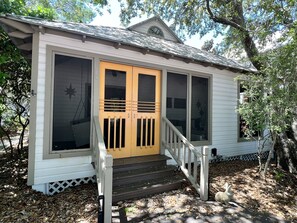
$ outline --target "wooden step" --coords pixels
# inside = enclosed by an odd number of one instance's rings
[[[175,175],[170,175],[166,177],[154,179],[155,180],[143,181],[123,186],[124,187],[118,187],[114,188],[112,202],[115,203],[119,201],[130,199],[145,197],[151,195],[168,191],[176,189],[181,188],[183,183],[185,182],[184,175],[183,177],[180,173]]]
[[[135,157],[127,158],[115,159],[113,163],[113,173],[125,172],[142,168],[149,168],[153,166],[166,166],[166,162],[170,159],[168,156],[164,155],[151,155],[149,156]]]
[[[127,185],[125,184],[130,184],[136,182],[146,181],[155,179],[160,178],[167,177],[168,175],[175,174],[174,171],[176,171],[177,167],[172,165],[170,166],[152,166],[145,168],[140,168],[135,170],[131,170],[124,172],[118,172],[113,175],[113,187]]]
[[[180,188],[185,180],[184,176],[181,172],[177,170],[176,166],[171,166],[166,164],[170,158],[164,155],[152,155],[154,156],[132,157],[133,158],[116,159],[114,160],[113,173],[113,203],[123,200],[143,197],[158,193]]]

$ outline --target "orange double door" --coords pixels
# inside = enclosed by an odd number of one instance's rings
[[[160,90],[161,76],[161,72],[157,70],[143,68],[106,62],[100,62],[100,77],[99,116],[99,120],[107,150],[114,158],[119,158],[159,154],[160,150],[160,99],[161,95]]]

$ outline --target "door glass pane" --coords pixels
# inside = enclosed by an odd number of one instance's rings
[[[125,112],[126,101],[126,72],[122,71],[113,70],[107,69],[105,72],[105,98],[104,109],[105,111],[116,112]]]
[[[174,73],[168,73],[167,78],[167,87],[166,114],[167,117],[178,130],[185,136],[186,136],[187,126],[187,121],[186,123],[187,115],[187,77],[188,76]]]
[[[52,151],[75,149],[88,148],[90,147],[90,127],[91,105],[91,84],[92,62],[91,60],[61,55],[55,55],[54,64],[54,82],[53,105],[53,113]]]
[[[191,141],[199,141],[208,140],[208,79],[206,78],[196,77],[192,77],[192,93],[191,97],[192,101],[191,108]]]
[[[138,81],[138,112],[155,112],[155,99],[156,81],[156,77],[151,75],[139,74]]]

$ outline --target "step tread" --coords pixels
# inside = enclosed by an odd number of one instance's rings
[[[171,158],[165,155],[151,155],[149,156],[145,156],[135,157],[125,158],[115,159],[113,162],[113,167],[115,168],[119,168],[122,166],[128,165],[139,164],[151,162],[164,161],[171,159]]]
[[[179,182],[183,182],[185,181],[185,177],[180,174],[175,174],[177,175],[171,175],[167,177],[163,178],[153,179],[155,180],[142,181],[137,183],[129,184],[125,185],[124,187],[120,185],[115,187],[113,190],[113,195],[115,195],[129,193],[150,188],[155,187],[166,185]]]
[[[176,189],[181,188],[182,184],[186,181],[181,175],[176,175],[174,176],[170,176],[165,179],[160,180],[148,183],[148,182],[139,183],[129,187],[118,188],[117,190],[112,190],[114,191],[112,201],[114,204],[120,201],[126,200],[130,199],[141,198],[155,194],[162,193],[168,191],[170,191]]]
[[[124,172],[114,173],[113,178],[115,180],[121,179],[129,177],[134,177],[141,176],[149,174],[165,172],[173,171],[176,170],[177,167],[172,165],[169,165],[165,166],[153,166],[149,168],[145,168],[141,169],[131,170]]]

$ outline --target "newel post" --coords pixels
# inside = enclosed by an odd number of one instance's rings
[[[104,203],[104,222],[111,222],[112,210],[112,189],[113,171],[113,159],[111,155],[106,155],[105,165],[104,178],[104,198],[105,196]]]
[[[200,176],[200,198],[205,201],[208,200],[208,187],[209,169],[209,155],[208,157],[209,152],[209,148],[205,146],[203,147],[201,147],[201,159]]]

